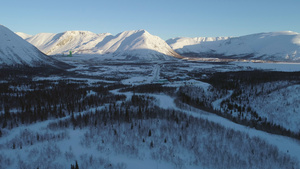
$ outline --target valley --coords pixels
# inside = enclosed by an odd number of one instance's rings
[[[1,159],[0,164],[1,168],[69,168],[77,163],[80,168],[139,168],[144,164],[143,168],[206,168],[299,168],[299,125],[297,125],[299,108],[297,94],[292,89],[296,90],[299,83],[299,65],[286,63],[219,62],[201,62],[184,60],[147,62],[141,61],[91,61],[81,56],[68,57],[56,56],[54,58],[70,65],[69,68],[57,70],[51,67],[38,70],[40,68],[3,68],[1,86],[1,118],[0,122],[1,130],[0,145]],[[276,109],[287,110],[283,113],[273,113],[263,109],[265,102]],[[287,104],[282,105],[280,97],[284,93],[285,97],[290,96]],[[280,98],[271,102],[265,99],[271,96]],[[256,99],[266,100],[255,102]],[[286,116],[289,123],[285,123]]]
[[[166,168],[186,169],[203,168],[207,169],[242,168],[300,169],[300,115],[299,96],[300,80],[299,47],[299,33],[287,31],[254,34],[238,37],[174,38],[166,41],[143,30],[125,31],[115,35],[109,33],[97,34],[87,31],[68,31],[60,33],[42,33],[35,35],[20,33],[16,34],[0,24],[0,168],[11,169],[15,168],[30,169],[34,168],[45,169],[52,168],[115,169]]]

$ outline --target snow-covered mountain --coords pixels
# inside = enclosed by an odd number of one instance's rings
[[[88,53],[91,49],[91,46],[95,45],[104,39],[105,37],[111,35],[109,34],[97,34],[87,31],[67,31],[67,32],[55,34],[53,33],[42,33],[32,36],[26,37],[26,34],[22,33],[16,33],[20,36],[35,46],[46,54],[53,55],[58,54],[67,53],[71,50],[75,53],[79,53],[84,51],[88,51]]]
[[[111,57],[133,59],[137,58],[147,60],[152,60],[161,59],[166,60],[171,59],[174,57],[181,58],[180,54],[184,55],[191,54],[205,57],[210,56],[217,57],[223,57],[255,59],[281,61],[300,61],[300,34],[295,32],[288,31],[263,33],[249,35],[238,37],[208,37],[186,38],[175,38],[165,41],[157,36],[152,35],[148,32],[144,30],[136,30],[132,31],[125,31],[116,35],[112,35],[108,33],[97,34],[87,31],[68,31],[56,34],[52,33],[41,33],[33,36],[18,32],[17,34],[35,46],[46,54],[51,55],[55,55],[68,54],[70,50],[75,54],[88,55],[106,55]]]
[[[179,53],[184,55],[185,53],[212,54],[220,54],[225,56],[244,57],[248,57],[252,59],[270,60],[283,61],[300,61],[300,34],[295,32],[287,31],[283,31],[281,32],[274,32],[254,34],[239,37],[223,38],[206,38],[210,40],[201,40],[201,38],[183,38],[171,39],[167,41],[170,46]]]
[[[166,41],[170,46],[172,49],[180,51],[182,53],[184,53],[185,47],[188,46],[200,44],[209,43],[213,42],[216,43],[216,42],[226,40],[230,38],[231,37],[197,37],[193,38],[185,37],[179,37],[177,38],[173,38]]]
[[[52,59],[40,51],[35,47],[31,44],[27,42],[23,39],[18,36],[13,32],[4,26],[0,24],[0,65],[14,65],[18,64],[30,66],[37,66],[47,64],[51,61],[53,61],[53,59]]]
[[[108,33],[100,34],[96,34],[91,32],[85,31],[68,31],[61,33],[56,34],[50,33],[42,33],[32,36],[27,36],[22,33],[16,33],[45,53],[51,55],[66,54],[71,51],[75,54],[92,54],[103,55],[110,54],[113,56],[124,56],[130,59],[136,58],[148,60],[158,59],[162,59],[166,60],[171,59],[174,57],[180,57],[166,42],[157,36],[152,35],[148,32],[144,30],[137,30],[133,31],[126,31],[118,34],[114,36]]]

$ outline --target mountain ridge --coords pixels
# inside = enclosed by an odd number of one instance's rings
[[[230,37],[219,40],[203,41],[196,42],[193,44],[189,43],[194,38],[183,38],[171,39],[167,40],[168,43],[172,48],[174,50],[180,54],[184,55],[188,53],[192,53],[197,54],[201,57],[201,55],[210,54],[214,55],[215,54],[222,55],[226,57],[242,58],[247,57],[250,59],[271,60],[274,61],[300,61],[300,34],[296,32],[288,31],[281,31],[277,32],[270,32],[253,34],[237,37]],[[190,40],[184,43],[183,43],[186,39]]]
[[[50,33],[42,33],[26,38],[26,40],[38,48],[45,53],[50,55],[54,55],[65,54],[71,51],[75,54],[87,54],[104,55],[111,54],[113,57],[124,56],[128,58],[137,58],[147,60],[151,60],[158,59],[169,60],[174,58],[172,57],[176,57],[180,58],[180,55],[178,54],[163,40],[160,37],[152,35],[145,30],[139,30],[125,31],[113,36],[111,33],[98,34],[87,31],[68,31],[61,33],[56,34]],[[22,37],[24,33],[17,33]]]
[[[247,35],[236,37],[193,37],[195,38],[182,37],[172,38],[165,41],[157,36],[151,35],[147,30],[142,29],[138,30],[125,31],[114,35],[108,33],[98,34],[87,31],[68,31],[61,33],[54,34],[52,33],[42,33],[32,36],[22,33],[17,33],[46,54],[53,55],[67,54],[71,50],[74,54],[85,55],[83,54],[98,55],[110,55],[113,57],[123,56],[124,59],[129,58],[135,58],[149,60],[161,59],[168,60],[174,57],[179,58],[184,58],[181,56],[186,56],[191,53],[199,57],[207,57],[212,56],[221,58],[225,58],[244,59],[242,58],[276,61],[300,61],[300,37],[299,33],[290,31],[266,32]]]

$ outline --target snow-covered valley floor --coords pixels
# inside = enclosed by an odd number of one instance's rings
[[[206,99],[204,103],[209,102],[213,108],[223,110],[224,100],[231,100],[234,104],[235,90],[231,89],[224,93],[207,80],[213,73],[222,72],[255,71],[259,69],[289,72],[300,71],[300,66],[296,64],[245,63],[241,62],[221,63],[210,63],[185,61],[177,62],[168,61],[151,63],[115,62],[90,63],[90,66],[75,57],[72,61],[69,57],[67,62],[77,66],[67,71],[74,74],[42,76],[35,76],[30,80],[22,85],[5,80],[1,81],[3,105],[7,103],[5,99],[9,101],[29,98],[33,100],[24,103],[31,106],[21,106],[22,102],[14,101],[11,111],[3,106],[1,110],[0,157],[0,168],[69,168],[78,162],[79,168],[115,168],[119,169],[152,168],[285,168],[300,168],[300,141],[295,138],[270,133],[233,122],[233,121],[193,106],[186,100],[182,100],[183,107],[178,105],[178,93],[185,93],[189,97],[198,101],[201,96]],[[30,111],[37,120],[32,120],[17,113]],[[263,117],[268,116],[263,108],[255,110]],[[289,94],[293,93],[292,86],[282,89]],[[275,97],[283,92],[275,91],[268,95]],[[292,97],[289,103],[293,105],[297,97]],[[47,119],[38,111],[48,114]],[[263,104],[269,100],[259,97],[264,100]],[[296,118],[300,115],[293,114]],[[43,117],[39,119],[40,113]]]

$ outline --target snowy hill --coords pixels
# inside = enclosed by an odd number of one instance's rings
[[[14,65],[18,64],[30,66],[37,66],[43,64],[47,64],[51,61],[53,61],[54,60],[44,54],[35,47],[26,41],[4,26],[0,24],[0,65]]]
[[[171,39],[167,41],[170,46],[180,54],[189,53],[196,53],[201,54],[205,53],[209,54],[221,54],[226,56],[243,57],[247,57],[253,59],[269,60],[284,61],[300,61],[300,34],[295,32],[287,31],[279,32],[262,33],[243,36],[239,37],[225,38],[207,38],[211,40],[195,40],[195,38],[183,38]]]
[[[126,31],[121,33],[114,36],[108,33],[100,34],[96,34],[91,32],[85,31],[69,31],[57,34],[47,33],[41,33],[30,37],[19,34],[32,44],[45,53],[51,55],[66,54],[71,51],[75,54],[83,54],[104,55],[109,54],[113,56],[124,56],[127,58],[132,59],[136,58],[148,60],[158,59],[162,59],[167,60],[173,58],[169,56],[180,57],[165,41],[158,37],[151,34],[144,30],[138,30],[134,31]]]

